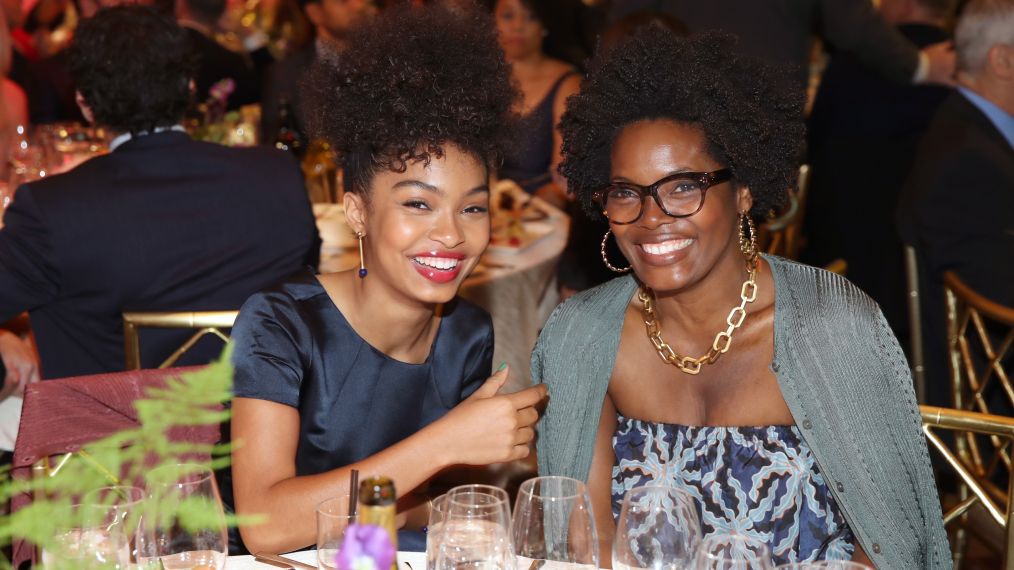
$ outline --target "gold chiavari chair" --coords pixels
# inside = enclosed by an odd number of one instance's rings
[[[1005,365],[1009,365],[1014,345],[1014,309],[995,302],[977,293],[952,272],[945,272],[944,283],[948,330],[948,349],[954,407],[961,410],[1007,414],[1014,405],[1014,389]],[[1005,409],[1001,410],[991,409],[990,398],[1002,401]]]
[[[139,333],[139,328],[196,329],[195,333],[158,366],[158,368],[167,368],[172,366],[205,335],[213,335],[227,343],[230,338],[222,330],[232,328],[239,311],[204,311],[202,312],[129,312],[123,314],[126,370],[136,370],[141,368]]]
[[[920,267],[917,252],[913,246],[906,244],[903,247],[903,252],[909,320],[910,342],[910,360],[915,389],[919,402],[925,402],[926,392],[925,358],[923,332],[921,280]]]
[[[977,293],[952,272],[946,272],[944,278],[947,325],[948,357],[954,413],[950,417],[963,418],[964,433],[954,437],[952,457],[945,457],[952,468],[956,457],[966,469],[959,473],[959,501],[948,521],[960,516],[966,524],[969,519],[963,514],[974,504],[982,504],[993,520],[1005,530],[1004,549],[1007,568],[1014,569],[1014,554],[1010,554],[1014,541],[1006,522],[1010,515],[1011,436],[996,426],[1014,421],[1008,415],[1014,407],[1014,392],[1007,369],[1014,342],[1014,309],[996,303]],[[966,540],[965,528],[974,525],[962,524],[955,531],[956,568],[960,562]],[[989,424],[977,424],[967,418],[987,419]],[[940,448],[940,443],[931,440],[935,447]],[[982,535],[982,526],[976,526]],[[996,481],[1006,481],[1000,486]]]
[[[797,259],[803,244],[802,235],[802,226],[809,180],[809,165],[800,165],[798,180],[798,190],[789,193],[789,203],[787,209],[778,216],[766,222],[761,229],[761,238],[764,251],[769,254],[776,255],[790,259]]]
[[[964,557],[969,510],[976,505],[981,505],[988,517],[1002,531],[1003,569],[1014,570],[1014,528],[1011,524],[1012,513],[1011,492],[1010,450],[1014,440],[1014,418],[989,414],[920,405],[923,431],[931,447],[943,457],[945,466],[957,477],[959,485],[958,502],[944,513],[944,522],[955,534],[954,549],[954,568],[959,569]],[[953,432],[953,442],[950,446],[939,434],[939,429]],[[987,446],[980,445],[987,440]]]

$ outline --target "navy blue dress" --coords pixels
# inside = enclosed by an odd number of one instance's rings
[[[515,135],[516,145],[508,149],[499,172],[499,178],[512,180],[529,193],[533,193],[553,179],[550,170],[553,154],[553,137],[554,131],[553,108],[557,93],[564,81],[576,73],[571,71],[563,74],[558,78],[544,97],[530,112],[520,118],[515,127]]]
[[[491,319],[485,311],[459,298],[447,304],[427,361],[420,364],[409,364],[393,359],[367,343],[355,332],[314,275],[308,274],[247,299],[232,330],[235,396],[266,400],[297,408],[300,420],[300,433],[296,456],[296,474],[300,476],[321,473],[362,460],[404,439],[438,419],[472,393],[492,374],[493,332]]]

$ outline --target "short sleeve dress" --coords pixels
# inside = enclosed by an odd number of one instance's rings
[[[314,275],[308,273],[268,291],[253,295],[243,306],[232,333],[235,397],[263,399],[298,409],[300,428],[296,459],[296,475],[317,474],[362,460],[404,439],[438,419],[477,389],[492,374],[493,332],[490,316],[483,310],[459,298],[446,305],[430,354],[424,363],[410,364],[393,359],[366,342],[355,332]]]

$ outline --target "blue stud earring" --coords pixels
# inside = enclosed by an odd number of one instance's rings
[[[360,232],[356,232],[356,236],[358,240],[359,252],[360,266],[358,274],[361,279],[366,277],[368,273],[364,263],[363,242],[365,235]]]

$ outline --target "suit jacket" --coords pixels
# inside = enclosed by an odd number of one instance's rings
[[[928,127],[937,108],[951,91],[941,86],[903,84],[890,81],[851,54],[839,53],[834,55],[823,76],[808,123],[811,176],[805,221],[807,241],[806,263],[822,266],[842,256],[848,263],[848,278],[878,302],[898,336],[907,338],[907,312],[902,265],[902,247],[896,231],[894,213],[900,191],[911,170],[920,139]],[[947,32],[937,27],[911,24],[897,27],[901,33],[919,47],[947,40]],[[862,223],[862,231],[855,231],[858,223]],[[861,183],[862,191],[857,193],[857,183]]]
[[[192,52],[198,63],[195,80],[197,103],[208,100],[210,88],[217,82],[230,77],[235,83],[235,91],[228,97],[228,109],[236,109],[244,105],[258,102],[260,98],[259,83],[255,69],[242,54],[231,51],[197,30],[185,27]]]
[[[1014,220],[1014,149],[986,116],[960,92],[953,92],[941,105],[921,143],[912,172],[903,190],[898,207],[898,225],[903,241],[914,246],[919,254],[924,274],[923,314],[926,328],[928,381],[938,392],[938,401],[946,403],[947,371],[944,355],[946,333],[942,281],[943,272],[951,270],[976,291],[1006,306],[1014,306]]]
[[[306,104],[302,95],[307,86],[305,84],[308,73],[317,61],[316,46],[313,42],[305,48],[272,65],[268,70],[267,79],[263,88],[261,123],[261,139],[264,144],[272,144],[280,125],[280,113],[282,101],[288,102],[299,134],[304,141],[308,140],[305,116]]]
[[[918,51],[881,18],[875,12],[869,0],[706,0],[617,0],[610,15],[616,18],[642,10],[657,10],[669,13],[685,22],[691,31],[723,30],[739,36],[739,49],[744,53],[797,66],[799,79],[805,83],[812,36],[814,31],[835,48],[854,53],[870,66],[894,80],[906,83],[910,82],[918,65]]]
[[[290,155],[269,149],[236,149],[192,140],[184,133],[171,131],[133,138],[109,154],[89,160],[69,172],[22,186],[6,213],[0,236],[0,323],[29,310],[45,378],[84,375],[124,369],[122,311],[237,310],[250,294],[272,285],[317,260],[319,240],[300,170]],[[143,366],[154,367],[186,339],[190,332],[153,331],[141,340]],[[213,357],[222,347],[219,342],[197,358]]]

